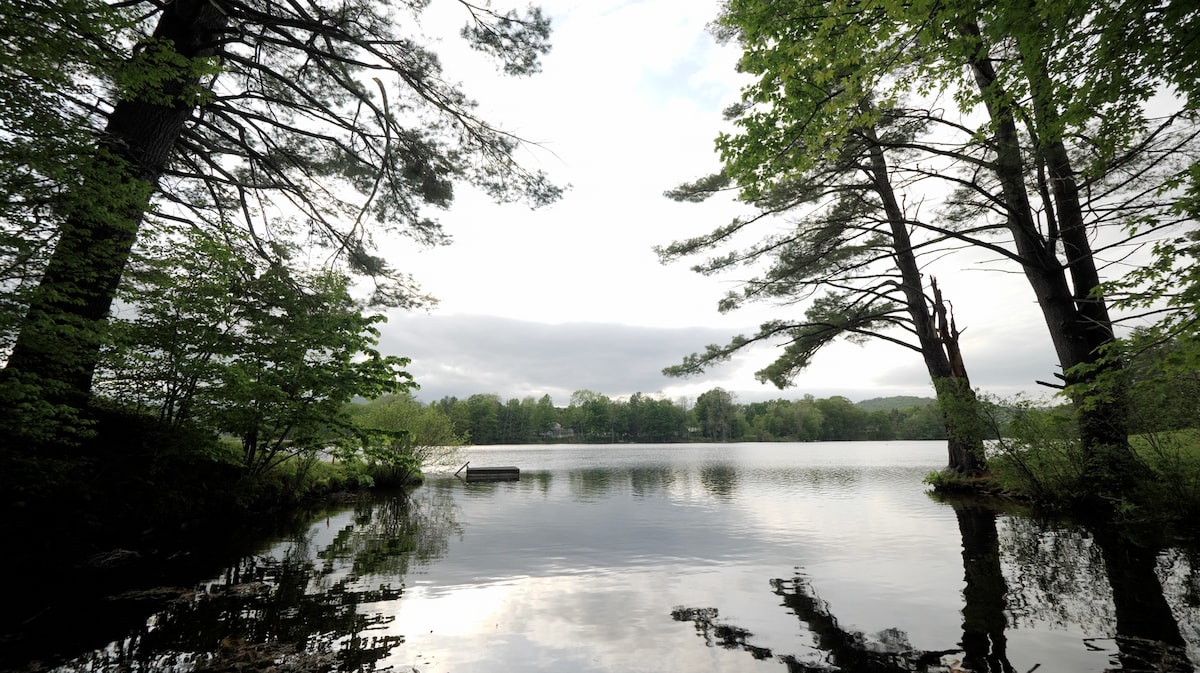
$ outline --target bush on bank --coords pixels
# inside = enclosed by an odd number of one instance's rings
[[[313,452],[298,452],[271,470],[254,473],[244,465],[241,446],[198,427],[163,424],[155,416],[101,401],[91,408],[94,435],[83,443],[35,454],[10,449],[0,453],[0,487],[4,504],[0,536],[17,542],[18,554],[29,559],[63,556],[64,562],[111,548],[145,549],[182,543],[196,529],[238,528],[248,520],[294,509],[335,493],[379,487],[412,487],[423,479],[418,466],[399,471],[394,464],[385,468],[358,460],[330,460]]]
[[[938,492],[975,491],[1026,499],[1048,509],[1073,510],[1094,514],[1097,503],[1090,493],[1089,484],[1094,482],[1068,406],[1047,407],[1021,401],[990,408],[995,437],[987,443],[989,474],[978,480],[942,473],[931,474],[926,479]],[[1200,428],[1154,430],[1153,423],[1143,423],[1142,431],[1129,438],[1135,452],[1137,476],[1132,487],[1119,498],[1110,498],[1103,504],[1119,518],[1171,520],[1193,526],[1200,518]]]

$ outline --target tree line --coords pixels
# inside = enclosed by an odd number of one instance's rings
[[[476,445],[560,442],[594,442],[598,443],[715,441],[720,442],[769,441],[922,440],[945,439],[945,431],[934,399],[904,399],[904,406],[870,409],[839,396],[819,399],[809,395],[797,400],[778,399],[760,402],[738,403],[732,394],[718,387],[703,393],[691,403],[686,399],[674,400],[637,393],[624,400],[585,390],[573,392],[567,407],[555,406],[550,396],[503,399],[496,394],[476,394],[463,399],[449,396],[427,405],[448,417],[456,433]]]
[[[945,413],[936,397],[886,397],[854,402],[842,396],[739,402],[733,394],[717,386],[695,398],[668,398],[637,393],[627,398],[614,398],[588,390],[574,391],[566,406],[556,406],[551,396],[501,399],[497,394],[474,394],[462,399],[452,395],[424,405],[409,393],[366,404],[366,408],[403,408],[420,446],[475,444],[662,442],[713,442],[946,440]],[[1146,350],[1130,360],[1131,434],[1149,437],[1196,428],[1200,412],[1200,373],[1165,374],[1185,350],[1173,341]],[[1054,400],[999,399],[984,395],[980,400],[981,437],[991,440],[1021,436],[1030,423],[1070,427],[1074,418],[1070,406]]]

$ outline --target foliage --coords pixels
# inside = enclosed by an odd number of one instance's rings
[[[911,396],[890,396],[867,399],[856,403],[859,408],[869,412],[920,407],[937,403],[935,398]]]
[[[511,157],[518,140],[475,116],[473,103],[444,76],[437,56],[417,38],[422,2],[351,2],[334,9],[315,3],[221,1],[218,10],[225,18],[204,20],[190,2],[176,9],[152,6],[134,10],[129,5],[76,0],[43,7],[11,2],[0,4],[13,48],[5,52],[6,77],[0,89],[21,105],[4,106],[4,129],[30,141],[26,149],[10,148],[11,164],[42,182],[13,185],[8,194],[25,198],[43,190],[69,188],[65,172],[30,163],[32,157],[51,157],[51,142],[73,139],[84,149],[59,153],[59,161],[75,161],[123,101],[154,106],[184,105],[198,110],[177,139],[167,139],[175,150],[165,171],[172,179],[157,186],[163,200],[185,209],[193,220],[223,231],[238,217],[260,237],[298,234],[340,256],[348,268],[398,282],[378,298],[407,303],[421,298],[403,296],[410,284],[388,271],[384,260],[370,256],[369,222],[432,244],[445,239],[436,223],[423,215],[421,203],[444,207],[453,196],[453,182],[468,181],[500,199],[527,198],[539,204],[559,194],[543,175],[524,170]],[[467,43],[494,57],[509,75],[536,73],[539,55],[548,52],[549,20],[535,7],[523,15],[462,3],[469,21],[462,34]],[[171,29],[188,39],[212,36],[216,48],[211,54],[189,57],[185,44],[173,44],[162,35]],[[14,228],[31,216],[33,201],[8,201],[27,210],[5,219]],[[279,212],[299,208],[290,221],[303,225],[294,233]],[[193,87],[185,92],[172,90],[177,81]]]
[[[1168,512],[1180,520],[1195,522],[1200,512],[1200,429],[1193,428],[1186,430],[1143,433],[1133,439],[1134,446],[1140,458],[1148,465],[1154,476],[1152,482],[1142,489],[1141,495],[1153,511]]]
[[[1084,458],[1072,412],[1062,407],[1045,407],[1024,398],[1004,405],[989,404],[987,418],[994,435],[988,457],[993,479],[1001,489],[1033,498],[1044,504],[1063,506],[1080,501],[1088,492],[1085,483]]]
[[[990,481],[994,488],[1007,493],[1030,498],[1045,507],[1087,507],[1094,515],[1096,502],[1089,486],[1095,475],[1087,474],[1085,457],[1074,426],[1076,416],[1073,406],[1052,406],[1024,399],[1006,402],[990,401],[988,418],[995,435],[989,446]],[[1195,428],[1172,430],[1146,426],[1131,440],[1140,469],[1130,487],[1122,496],[1107,503],[1117,515],[1128,518],[1136,516],[1189,521],[1200,511],[1200,436]],[[928,481],[938,487],[955,487],[941,475]]]
[[[317,451],[360,440],[344,407],[353,398],[402,392],[412,385],[403,358],[382,355],[374,349],[382,316],[364,314],[348,293],[348,278],[332,272],[294,274],[283,266],[255,264],[226,246],[201,236],[182,241],[133,275],[126,295],[133,306],[128,318],[114,321],[114,342],[99,387],[112,397],[151,411],[168,424],[194,423],[234,436],[241,442],[243,466],[252,474],[264,473],[292,456],[314,456]]]
[[[170,222],[187,221],[215,240],[246,235],[254,252],[275,268],[295,266],[291,251],[301,244],[337,271],[371,277],[374,302],[406,306],[430,302],[411,279],[373,252],[379,235],[402,235],[426,245],[447,241],[428,209],[448,207],[457,185],[472,185],[498,200],[545,204],[561,193],[543,174],[522,168],[514,158],[520,139],[477,117],[476,105],[444,74],[419,25],[426,2],[283,2],[184,0],[169,3],[74,0],[67,3],[0,2],[0,19],[7,28],[0,81],[0,169],[0,285],[6,292],[0,307],[0,348],[8,355],[0,398],[12,412],[14,427],[45,432],[22,439],[40,445],[72,440],[93,381],[109,310],[134,246],[146,231],[162,233]],[[499,59],[508,74],[530,74],[547,48],[548,19],[538,10],[507,12],[462,1],[469,24],[461,33],[468,44]]]
[[[955,327],[930,329],[921,292],[923,264],[969,246],[1024,272],[1050,330],[1070,396],[1079,404],[1078,430],[1094,492],[1119,493],[1136,467],[1127,443],[1128,400],[1120,384],[1121,358],[1102,356],[1116,341],[1106,296],[1096,292],[1114,250],[1128,251],[1189,217],[1181,188],[1195,163],[1194,85],[1175,69],[1194,70],[1195,49],[1174,44],[1181,26],[1194,26],[1194,17],[1171,2],[1166,9],[1133,0],[1109,4],[842,1],[822,3],[731,0],[722,7],[713,31],[743,48],[739,69],[753,77],[727,115],[734,127],[717,138],[721,172],[667,194],[691,202],[718,191],[733,190],[755,213],[658,251],[665,260],[702,252],[713,255],[694,269],[704,274],[749,267],[756,275],[719,303],[723,312],[748,301],[773,300],[805,317],[772,320],[750,335],[686,358],[668,374],[692,374],[758,341],[783,340],[782,356],[757,375],[780,386],[790,384],[822,347],[836,338],[881,338],[922,352],[949,422],[952,465],[956,446],[973,452],[978,445],[972,392],[960,365],[955,386],[946,385],[938,350],[954,346]],[[1167,85],[1182,89],[1188,99],[1149,105],[1149,99]],[[770,230],[739,250],[734,239],[765,223]],[[1142,40],[1134,45],[1124,41],[1128,13]],[[1180,23],[1167,29],[1156,21],[1164,12]],[[941,108],[947,99],[957,104],[952,114]],[[1112,370],[1110,383],[1097,385]]]
[[[719,387],[701,394],[697,397],[693,413],[703,437],[716,441],[729,441],[733,435],[736,418],[733,395]]]
[[[316,451],[341,441],[353,441],[355,433],[344,407],[355,396],[372,398],[381,394],[402,392],[411,385],[411,378],[403,369],[408,359],[382,355],[374,349],[379,334],[374,325],[384,320],[381,316],[363,316],[346,293],[346,279],[327,275],[313,278],[310,291],[297,293],[290,280],[277,268],[258,277],[256,290],[271,303],[243,306],[239,318],[248,322],[242,352],[233,354],[220,385],[214,391],[208,416],[218,428],[242,439],[246,467],[258,473],[278,463],[281,456]]]
[[[422,468],[444,468],[461,463],[458,448],[466,443],[465,438],[456,433],[449,417],[435,406],[424,406],[407,393],[399,395],[386,395],[364,404],[350,404],[349,411],[354,426],[367,438],[359,453],[358,446],[338,457],[353,459],[361,457],[367,464],[370,473],[377,484],[401,483],[419,474]]]

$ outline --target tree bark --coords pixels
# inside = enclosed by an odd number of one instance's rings
[[[102,343],[107,316],[149,204],[170,156],[197,104],[199,79],[193,60],[214,55],[217,36],[227,21],[220,9],[209,0],[177,0],[164,5],[152,39],[135,50],[134,59],[142,59],[142,68],[158,68],[159,84],[149,91],[123,91],[96,143],[95,153],[81,170],[80,184],[61,201],[63,220],[56,245],[38,287],[33,292],[27,313],[3,374],[3,382],[14,405],[28,409],[55,407],[82,412],[87,402]],[[177,59],[155,57],[169,50],[187,59],[182,66]]]
[[[1113,382],[1113,388],[1101,395],[1073,394],[1079,425],[1079,432],[1087,463],[1085,469],[1091,494],[1121,495],[1136,474],[1136,460],[1128,441],[1127,396],[1115,378],[1104,375],[1119,369],[1119,363],[1105,357],[1104,348],[1116,340],[1105,300],[1094,293],[1099,284],[1099,274],[1091,250],[1074,175],[1064,144],[1055,137],[1044,138],[1030,128],[1049,172],[1053,201],[1045,204],[1058,224],[1066,259],[1065,266],[1057,257],[1058,237],[1044,238],[1038,227],[1025,184],[1024,156],[1013,111],[985,49],[977,24],[963,25],[962,35],[980,43],[979,52],[968,61],[995,130],[993,144],[996,154],[994,171],[999,180],[1007,213],[1007,224],[1023,266],[1023,270],[1042,311],[1068,387],[1089,384],[1102,380]],[[1045,129],[1053,112],[1047,101],[1035,91],[1034,115]]]
[[[961,475],[978,476],[988,471],[983,444],[983,430],[978,400],[971,386],[959,344],[960,335],[951,312],[947,308],[936,279],[931,277],[931,290],[933,294],[933,316],[936,321],[936,334],[940,342],[939,348],[944,349],[949,368],[949,375],[934,380],[937,397],[947,429],[949,459],[948,470]]]
[[[986,471],[977,400],[970,384],[958,345],[958,332],[946,321],[946,310],[935,280],[933,285],[934,305],[931,313],[924,293],[922,275],[914,253],[905,218],[891,184],[884,151],[873,128],[862,131],[869,146],[870,168],[869,174],[875,191],[881,200],[890,226],[894,258],[901,277],[901,288],[927,370],[933,384],[947,434],[948,470],[959,475],[978,476]]]

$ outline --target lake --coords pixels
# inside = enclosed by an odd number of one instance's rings
[[[936,499],[921,480],[946,462],[943,442],[809,443],[482,447],[465,452],[473,466],[515,465],[522,469],[520,482],[466,483],[450,475],[435,475],[408,497],[371,497],[323,511],[315,519],[226,560],[220,572],[103,598],[105,610],[81,609],[76,629],[96,631],[83,651],[46,653],[41,661],[62,671],[359,670],[390,667],[403,673],[709,671],[1191,671],[1200,659],[1200,547],[1171,540],[1144,526],[1127,533],[1027,515],[1020,507]]]

